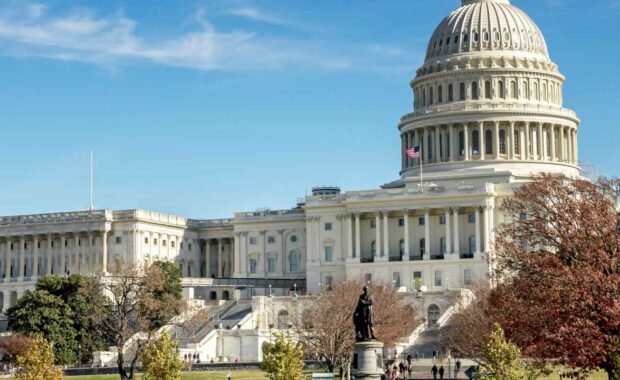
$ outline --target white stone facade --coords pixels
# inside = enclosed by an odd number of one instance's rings
[[[318,188],[300,207],[288,210],[239,213],[229,220],[196,220],[141,210],[68,212],[0,218],[0,274],[5,275],[0,286],[0,304],[3,311],[27,290],[32,289],[38,275],[78,273],[105,275],[118,257],[125,263],[142,265],[161,259],[173,261],[182,269],[187,294],[203,298],[227,298],[242,287],[245,296],[270,294],[288,295],[287,287],[266,290],[267,283],[281,279],[304,283],[309,294],[324,291],[336,282],[348,279],[386,283],[412,290],[435,292],[471,286],[475,281],[486,279],[496,228],[505,219],[498,211],[501,201],[535,173],[548,172],[573,176],[579,176],[577,137],[579,120],[574,112],[563,107],[562,89],[564,78],[549,57],[543,35],[531,19],[506,0],[464,0],[461,6],[442,21],[429,42],[427,56],[410,85],[414,92],[413,112],[402,117],[399,122],[402,156],[400,179],[376,189],[341,193],[337,188]],[[216,284],[209,278],[266,279],[259,287]],[[408,158],[406,149],[420,147],[421,158]]]

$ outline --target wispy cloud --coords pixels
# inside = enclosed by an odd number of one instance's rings
[[[229,14],[237,16],[242,17],[256,21],[276,25],[289,25],[294,23],[278,15],[264,11],[260,9],[252,7],[242,7],[229,10]]]
[[[269,70],[282,69],[290,66],[324,70],[377,70],[386,57],[400,56],[401,51],[397,47],[376,45],[365,48],[351,47],[349,54],[332,43],[326,44],[311,38],[306,39],[284,35],[269,35],[247,30],[220,31],[207,19],[204,9],[197,9],[194,16],[196,23],[195,30],[174,37],[152,39],[139,35],[137,31],[137,22],[120,13],[100,17],[92,10],[83,9],[62,14],[52,13],[43,4],[28,4],[19,8],[0,9],[0,47],[6,54],[85,62],[108,67],[115,67],[134,62],[140,62],[201,70]],[[253,8],[238,8],[237,14],[244,17],[271,23],[285,23],[285,20]],[[385,67],[391,71],[395,67]],[[402,59],[396,63],[401,66]]]

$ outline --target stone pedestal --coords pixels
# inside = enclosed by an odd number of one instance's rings
[[[352,369],[352,373],[355,380],[379,380],[383,374],[383,343],[376,340],[369,340],[371,341],[357,342],[354,346],[354,357]]]

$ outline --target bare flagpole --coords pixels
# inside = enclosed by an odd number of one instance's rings
[[[90,203],[89,210],[92,211],[94,210],[93,199],[93,152],[91,149],[90,154]]]

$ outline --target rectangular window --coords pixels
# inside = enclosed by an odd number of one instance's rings
[[[249,242],[252,245],[256,245],[257,243],[257,238],[255,237],[250,237]]]
[[[365,276],[365,283],[367,286],[371,286],[372,284],[372,274],[370,273],[366,273]]]
[[[116,238],[116,244],[121,244],[121,238],[122,237],[118,236]]]
[[[255,259],[251,259],[250,262],[250,273],[255,274],[256,272],[257,267],[257,263]]]
[[[41,248],[41,243],[39,242],[37,242],[37,248]]]
[[[180,242],[180,249],[183,249],[184,243],[182,242]]]
[[[422,272],[420,271],[414,271],[413,274],[413,284],[416,290],[419,291],[421,290],[422,284]]]
[[[192,251],[192,245],[190,242],[188,245],[188,250],[191,251]]]
[[[370,227],[372,228],[376,228],[376,220],[371,220],[370,223]]]
[[[153,244],[156,245],[158,244],[158,240],[156,238],[153,240]]]
[[[268,244],[275,244],[275,237],[273,236],[268,236]]]
[[[330,291],[332,290],[333,278],[332,276],[326,276],[325,279],[325,289],[326,291]]]
[[[439,219],[440,225],[445,225],[446,223],[446,216],[444,215],[442,216],[440,216]]]
[[[148,244],[149,240],[148,241],[148,237],[145,237],[144,239],[144,243],[147,244]]]
[[[268,260],[268,273],[275,273],[276,261],[275,257],[269,257]]]
[[[65,240],[64,243],[65,247],[68,247],[68,240]]]
[[[472,284],[472,273],[471,269],[465,269],[464,272],[464,285],[468,286]]]
[[[162,240],[162,246],[165,246],[163,247],[167,246],[167,241],[166,240]]]
[[[325,262],[332,262],[333,258],[333,247],[331,246],[326,246],[325,249]]]
[[[401,227],[403,227],[405,223],[404,218],[400,218],[398,224]]]
[[[420,217],[419,220],[419,224],[420,226],[424,226],[425,224],[425,217]]]
[[[435,286],[442,286],[442,275],[441,271],[435,271]]]
[[[394,287],[396,288],[400,288],[401,284],[400,279],[400,272],[393,272],[393,278],[392,282]]]
[[[468,215],[468,223],[472,224],[475,223],[475,214],[472,214]]]
[[[174,248],[175,248],[175,241],[171,241],[171,247]]]
[[[332,223],[325,223],[325,231],[331,231],[332,229]]]

